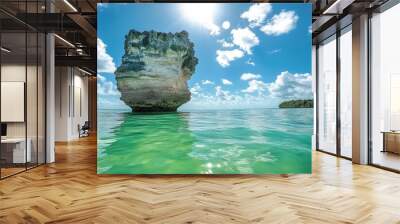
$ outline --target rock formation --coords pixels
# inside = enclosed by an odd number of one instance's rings
[[[187,31],[183,31],[175,34],[152,31],[139,32],[135,30],[131,30],[125,38],[125,53],[122,59],[122,63],[115,72],[118,90],[121,92],[121,99],[136,112],[159,112],[176,111],[179,106],[189,101],[191,96],[187,83],[191,77],[199,60],[194,55],[193,43],[189,40]]]

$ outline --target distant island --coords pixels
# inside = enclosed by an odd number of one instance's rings
[[[313,100],[311,99],[307,99],[309,100],[294,100],[284,101],[279,104],[279,108],[313,108]]]

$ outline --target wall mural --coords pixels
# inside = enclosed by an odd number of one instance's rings
[[[98,3],[98,42],[97,46],[98,64],[98,174],[282,174],[311,172],[311,140],[313,121],[313,100],[311,69],[311,4],[276,4],[262,3],[258,4],[200,3],[148,3],[144,4],[128,3]]]

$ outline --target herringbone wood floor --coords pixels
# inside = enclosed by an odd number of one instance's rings
[[[368,166],[351,165],[351,162],[318,152],[313,153],[313,174],[281,176],[272,175],[254,176],[246,175],[222,176],[96,176],[96,140],[94,136],[80,141],[57,145],[57,163],[40,167],[10,178],[0,181],[0,223],[180,223],[375,223],[400,223],[400,175]]]

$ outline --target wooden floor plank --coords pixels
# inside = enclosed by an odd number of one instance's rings
[[[215,176],[185,175],[132,176],[126,175],[96,175],[96,137],[93,136],[65,144],[56,144],[56,163],[43,166],[0,181],[0,223],[153,223],[400,223],[400,175],[368,166],[355,165],[348,161],[318,152],[313,152],[313,175],[219,175]]]

